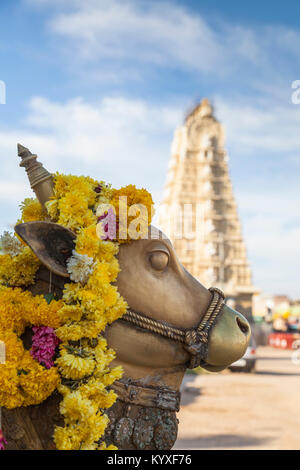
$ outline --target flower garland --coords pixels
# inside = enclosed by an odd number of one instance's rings
[[[21,288],[33,284],[40,263],[29,247],[16,237],[5,233],[0,241],[4,254],[0,256],[0,339],[6,344],[6,363],[0,365],[0,406],[11,408],[41,403],[57,389],[63,396],[59,409],[64,418],[64,426],[55,426],[54,439],[57,449],[67,450],[106,449],[106,444],[100,440],[109,419],[103,411],[113,405],[117,397],[113,391],[106,388],[123,375],[120,367],[109,368],[110,363],[115,357],[114,351],[107,348],[107,342],[101,335],[106,326],[122,316],[126,311],[127,305],[114,284],[119,272],[117,256],[120,243],[131,241],[129,229],[126,238],[119,239],[117,234],[111,230],[112,221],[118,226],[120,219],[120,199],[123,203],[143,205],[151,215],[152,197],[147,191],[137,189],[132,185],[116,190],[102,182],[98,182],[88,177],[56,174],[54,178],[54,195],[46,204],[46,210],[35,200],[27,198],[21,206],[22,212],[20,222],[50,219],[76,233],[75,248],[66,266],[72,282],[65,285],[62,299],[56,299],[52,296],[35,296]],[[33,331],[31,350],[25,350],[21,337],[28,328]],[[109,203],[113,209],[100,210]],[[128,220],[132,222],[133,216],[129,214]],[[147,227],[151,220],[151,216],[146,221]],[[142,235],[144,229],[137,230]],[[141,220],[146,216],[141,213]]]
[[[10,409],[21,406],[26,406],[41,403],[56,389],[60,382],[60,378],[56,368],[47,369],[33,358],[29,351],[24,348],[23,342],[20,337],[24,332],[26,327],[33,325],[48,325],[53,328],[59,327],[60,321],[58,315],[58,311],[62,306],[64,302],[53,300],[50,304],[41,296],[33,296],[30,292],[15,288],[0,286],[0,340],[5,343],[5,349],[6,359],[5,363],[0,365],[0,405]]]

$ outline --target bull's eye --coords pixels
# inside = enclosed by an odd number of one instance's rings
[[[167,252],[163,251],[155,251],[150,254],[149,260],[153,268],[159,271],[163,271],[167,266],[169,261],[169,256]]]

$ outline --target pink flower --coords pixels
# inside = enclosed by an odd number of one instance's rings
[[[0,450],[5,450],[5,449],[4,445],[8,443],[7,442],[6,439],[5,439],[2,431],[0,427]]]
[[[40,364],[44,364],[47,369],[51,368],[54,364],[52,359],[55,353],[56,348],[60,342],[58,338],[55,334],[53,328],[43,326],[41,327],[32,327],[34,334],[32,338],[32,347],[30,353]]]

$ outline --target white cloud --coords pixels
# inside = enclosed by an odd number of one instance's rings
[[[208,70],[221,56],[223,47],[218,42],[218,38],[200,16],[193,16],[184,9],[175,4],[161,3],[155,3],[151,4],[143,2],[110,0],[110,2],[88,0],[83,2],[77,2],[77,6],[64,13],[59,13],[51,20],[50,25],[52,31],[61,35],[75,40],[78,48],[83,57],[92,60],[99,58],[111,58],[132,60],[173,66],[179,64],[201,70]]]
[[[19,204],[20,200],[24,199],[24,195],[27,194],[29,195],[28,185],[25,184],[25,182],[22,184],[15,182],[9,182],[4,180],[0,180],[0,198],[1,202],[3,202],[7,201],[12,202],[15,204]]]
[[[49,29],[57,37],[68,39],[68,56],[73,59],[75,54],[70,54],[70,48],[75,48],[77,61],[79,57],[92,64],[108,59],[117,63],[124,61],[134,74],[134,64],[147,63],[167,67],[189,69],[193,71],[212,72],[220,76],[237,69],[245,61],[253,65],[264,62],[264,49],[271,46],[274,42],[273,33],[262,33],[259,38],[256,32],[245,26],[231,24],[224,22],[208,22],[203,16],[176,2],[165,1],[157,2],[148,2],[144,0],[76,0],[72,2],[65,0],[26,0],[27,4],[37,7],[52,6],[53,12],[48,23]],[[295,47],[286,40],[285,45],[295,52]],[[67,44],[60,44],[62,48]],[[264,48],[261,46],[266,41]]]
[[[67,43],[59,43],[62,48],[67,45],[68,58],[77,60],[81,57],[85,62],[99,67],[108,58],[111,70],[113,60],[116,64],[125,63],[135,77],[136,73],[134,65],[142,73],[141,64],[149,64],[194,71],[213,73],[215,79],[224,75],[235,76],[236,82],[240,76],[236,73],[245,74],[245,65],[253,67],[252,78],[256,80],[257,72],[261,77],[267,72],[270,77],[274,78],[274,70],[281,66],[281,74],[285,74],[285,69],[281,65],[287,54],[299,60],[300,52],[298,46],[300,37],[299,32],[294,30],[277,25],[273,26],[249,27],[244,24],[235,24],[206,17],[179,2],[171,1],[150,2],[143,0],[75,0],[71,2],[67,0],[26,0],[27,4],[37,7],[51,6],[53,10],[47,25],[55,37],[68,39]],[[113,75],[116,80],[116,70],[108,72],[104,68],[104,74]],[[70,46],[75,53],[70,55]],[[97,72],[89,71],[96,76]]]
[[[117,162],[124,161],[128,165],[138,165],[142,160],[144,164],[154,165],[159,159],[153,151],[159,144],[162,137],[173,130],[182,117],[182,112],[179,108],[150,105],[141,100],[127,99],[122,97],[116,98],[107,97],[95,104],[88,103],[81,98],[77,98],[64,103],[54,103],[41,97],[30,100],[30,112],[26,122],[40,132],[42,139],[38,145],[38,150],[44,153],[46,158],[55,158],[57,163],[61,163],[61,158],[66,159],[66,164],[70,163],[74,166],[83,159],[86,165],[102,165],[106,162]]]
[[[80,98],[70,100],[65,103],[55,103],[41,97],[36,97],[30,100],[28,114],[24,121],[23,128],[0,132],[0,151],[2,166],[2,174],[0,184],[0,199],[2,207],[1,216],[2,227],[6,225],[8,217],[11,224],[17,215],[17,202],[30,195],[29,184],[23,168],[18,168],[17,143],[21,143],[37,154],[47,169],[52,172],[59,171],[67,173],[84,174],[113,183],[117,187],[130,183],[146,187],[152,191],[156,200],[158,200],[166,169],[173,130],[182,119],[182,112],[179,108],[150,105],[141,100],[132,100],[121,97],[107,97],[93,105]]]
[[[243,220],[243,230],[247,245],[249,257],[253,268],[255,285],[266,291],[276,293],[287,292],[295,297],[299,297],[300,229],[300,191],[286,184],[282,190],[270,189],[266,190],[255,188],[239,188],[237,201]]]
[[[283,156],[288,152],[300,152],[300,141],[299,137],[300,119],[300,106],[292,105],[291,100],[292,91],[289,84],[286,85],[287,99],[285,103],[281,99],[278,105],[276,102],[276,95],[270,97],[268,101],[261,103],[252,98],[252,104],[247,104],[248,99],[229,100],[219,96],[216,98],[217,106],[217,114],[221,121],[226,123],[226,132],[230,139],[230,143],[242,153],[252,153],[260,149],[260,152],[265,151],[284,152]]]

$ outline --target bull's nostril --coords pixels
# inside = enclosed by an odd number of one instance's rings
[[[247,323],[243,321],[240,317],[236,317],[236,320],[237,324],[240,329],[245,335],[248,334],[249,330],[249,327]]]

